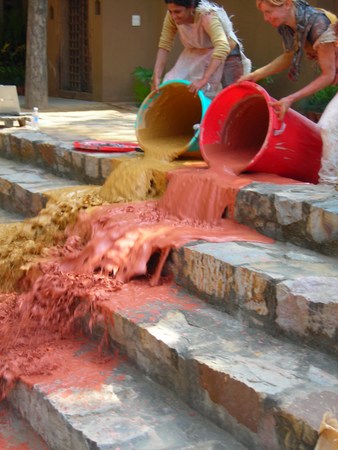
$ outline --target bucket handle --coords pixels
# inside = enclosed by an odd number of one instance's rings
[[[273,136],[278,136],[282,134],[285,131],[286,127],[286,123],[284,122],[282,122],[280,127],[279,129],[275,129],[273,133],[275,135]]]
[[[201,124],[198,123],[194,124],[192,128],[193,128],[194,134],[196,136],[197,136],[200,130],[200,125]]]

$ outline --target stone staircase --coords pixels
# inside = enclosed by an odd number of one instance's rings
[[[94,449],[151,449],[308,450],[314,449],[321,420],[326,411],[338,412],[338,193],[332,188],[308,185],[280,185],[254,183],[240,190],[235,207],[235,219],[277,240],[274,244],[194,242],[172,252],[164,271],[173,275],[173,281],[164,283],[161,298],[155,297],[151,288],[146,286],[147,303],[136,302],[131,309],[117,301],[108,306],[113,325],[109,329],[112,356],[104,366],[95,361],[95,340],[103,331],[99,329],[85,341],[68,343],[63,350],[70,367],[52,378],[22,379],[8,398],[9,405],[46,441],[47,448],[61,450]],[[93,154],[73,151],[71,145],[46,135],[21,129],[0,132],[0,203],[3,209],[0,215],[2,223],[38,214],[48,198],[47,190],[87,183],[100,184],[120,160],[137,154]],[[0,442],[6,435],[0,422]],[[40,449],[29,444],[26,438],[27,448]]]

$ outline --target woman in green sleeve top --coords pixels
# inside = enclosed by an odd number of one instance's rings
[[[175,65],[165,76],[163,81],[178,79],[183,79],[191,81],[190,90],[196,93],[201,88],[206,95],[212,98],[224,87],[236,81],[244,73],[250,72],[251,63],[245,56],[241,45],[233,31],[232,23],[223,8],[206,0],[165,0],[167,11],[164,21],[154,70],[152,88],[156,90],[161,82],[169,54],[173,45],[174,39],[177,33],[184,48]]]

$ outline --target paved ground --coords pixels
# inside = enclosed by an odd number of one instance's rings
[[[110,104],[98,102],[93,102],[70,99],[66,99],[50,97],[48,108],[39,112],[40,131],[68,143],[80,139],[114,140],[123,141],[136,141],[135,128],[135,123],[137,112],[137,108],[133,105],[122,103],[114,103]],[[21,96],[20,101],[22,112],[31,112],[24,108],[24,98]],[[59,112],[63,112],[62,116]],[[29,124],[25,127],[29,128]]]

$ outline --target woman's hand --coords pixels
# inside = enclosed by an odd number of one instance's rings
[[[269,103],[273,108],[279,120],[282,121],[288,109],[289,109],[293,102],[292,98],[289,96],[290,97],[285,97],[281,99],[278,101],[276,101]]]
[[[152,81],[151,84],[151,91],[157,91],[159,87],[159,86],[161,83],[161,77],[160,77],[153,75]]]
[[[152,92],[153,90],[157,91],[161,83],[162,75],[164,71],[165,65],[166,65],[169,53],[168,51],[162,48],[159,48],[157,53],[155,65],[154,67],[152,80],[151,87]]]
[[[213,75],[223,62],[221,59],[215,58],[211,58],[211,60],[202,78],[191,82],[191,83],[188,88],[191,93],[192,91],[196,95],[198,91],[206,87],[205,92],[207,94],[211,86],[210,87],[209,80],[213,78],[212,77]]]
[[[239,83],[243,81],[249,81],[256,82],[256,77],[255,72],[251,72],[251,73],[243,75],[238,79],[236,83]]]
[[[188,86],[188,90],[193,93],[196,94],[197,94],[199,90],[203,89],[204,85],[205,86],[209,84],[202,79],[201,80],[197,80],[193,82]]]

